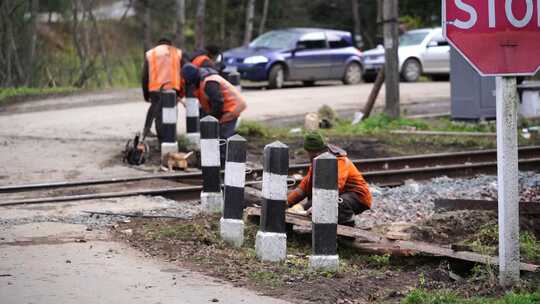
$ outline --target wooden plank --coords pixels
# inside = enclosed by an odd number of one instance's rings
[[[420,253],[435,256],[439,256],[485,264],[498,265],[498,258],[466,251],[455,251],[450,248],[440,247],[442,246],[416,241],[390,240],[381,235],[366,230],[340,225],[338,225],[338,235],[357,239],[353,244],[355,248],[371,252],[396,254],[408,256]],[[286,223],[302,226],[311,226],[311,221],[309,217],[286,212]],[[526,263],[521,263],[520,267],[521,271],[540,272],[540,266]],[[260,207],[249,207],[245,209],[245,216],[252,217],[260,217]],[[368,242],[362,243],[358,241]]]
[[[459,210],[483,210],[498,211],[498,202],[491,200],[477,200],[455,199],[438,199],[434,202],[436,210],[444,210],[448,211]],[[540,215],[540,203],[536,202],[519,202],[519,210],[520,214],[535,215]]]

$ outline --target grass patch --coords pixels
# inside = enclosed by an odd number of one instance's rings
[[[361,134],[367,134],[383,132],[405,128],[405,127],[417,130],[425,130],[429,128],[428,124],[422,120],[416,119],[411,119],[403,118],[393,119],[384,114],[377,114],[379,115],[372,116],[364,120],[360,124],[353,125],[348,121],[340,121],[335,128],[328,131],[329,133],[334,134],[350,135]]]
[[[263,139],[280,138],[286,138],[290,137],[289,128],[280,128],[270,127],[255,121],[247,120],[241,120],[239,127],[237,129],[237,133],[242,136],[248,138],[259,138]]]
[[[473,251],[483,254],[490,255],[496,255],[498,248],[498,225],[486,224],[480,228],[476,234],[469,240],[465,242],[470,245]],[[527,231],[520,231],[520,251],[522,259],[534,263],[540,263],[540,243],[533,234]]]
[[[531,304],[540,303],[540,292],[532,293],[518,293],[510,292],[500,299],[484,298],[478,298],[464,299],[449,291],[444,291],[430,292],[420,289],[416,289],[407,295],[407,297],[401,302],[404,304]]]
[[[12,101],[45,95],[70,93],[75,91],[78,89],[71,87],[58,87],[44,88],[22,87],[15,88],[0,88],[0,105],[4,104],[10,101]]]

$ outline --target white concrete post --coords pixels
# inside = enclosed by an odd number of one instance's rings
[[[517,106],[518,102],[516,81],[516,77],[497,77],[496,82],[497,148],[498,180],[498,207],[499,241],[500,284],[504,286],[511,286],[518,282],[520,277],[519,226],[518,163],[517,134]]]

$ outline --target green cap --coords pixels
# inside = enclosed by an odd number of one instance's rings
[[[304,135],[304,149],[307,151],[311,151],[315,152],[323,150],[326,148],[326,144],[322,136],[319,132],[310,132]]]

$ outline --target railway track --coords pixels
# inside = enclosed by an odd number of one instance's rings
[[[169,174],[154,174],[148,175],[116,178],[29,184],[0,186],[1,199],[0,206],[6,206],[83,200],[133,196],[138,195],[150,195],[193,196],[202,190],[201,171],[193,172]],[[355,165],[362,171],[364,176],[369,183],[384,186],[391,186],[400,185],[407,179],[424,180],[440,176],[457,177],[466,177],[481,174],[495,174],[497,169],[496,156],[496,150],[482,150],[453,153],[448,153],[354,160]],[[520,170],[540,170],[540,146],[519,148]],[[251,168],[247,175],[247,186],[261,183],[257,180],[262,174],[262,168]],[[308,164],[292,164],[289,169],[289,174],[297,174],[307,171]]]

